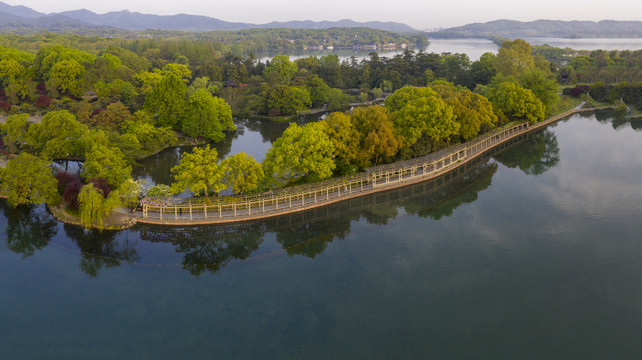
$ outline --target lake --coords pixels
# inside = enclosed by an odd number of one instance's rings
[[[0,303],[0,352],[3,358],[78,359],[132,358],[311,359],[419,359],[496,359],[641,358],[640,333],[642,329],[642,163],[642,122],[614,119],[608,112],[574,117],[479,158],[465,168],[428,182],[286,217],[230,226],[178,227],[137,226],[124,232],[90,231],[56,222],[42,207],[13,210],[0,200]],[[253,139],[253,143],[270,139],[273,134]]]
[[[642,49],[642,39],[638,38],[630,39],[576,39],[554,38],[526,38],[525,40],[532,45],[542,45],[547,44],[551,46],[563,48],[569,48],[577,50],[595,50],[599,49],[608,50],[635,50]],[[414,51],[422,50],[428,53],[458,53],[465,54],[469,57],[471,61],[477,61],[485,52],[496,53],[499,48],[495,43],[487,39],[483,39],[467,38],[468,39],[429,39],[429,45],[422,49],[411,49]],[[341,60],[348,59],[353,56],[358,60],[367,59],[371,51],[343,50],[309,50],[288,54],[292,60],[303,57],[314,56],[323,56],[331,54],[337,54]],[[379,56],[391,58],[404,52],[400,49],[395,51],[378,51]],[[278,53],[273,54],[263,54],[258,57],[260,61],[264,62]]]

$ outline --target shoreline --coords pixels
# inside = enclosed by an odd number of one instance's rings
[[[356,175],[361,185],[361,191],[352,191],[354,185],[356,190],[357,183],[344,181],[337,184],[337,179],[330,179],[313,184],[317,189],[305,192],[305,185],[296,187],[289,188],[289,207],[286,209],[284,198],[274,201],[272,196],[268,199],[268,193],[257,194],[263,199],[250,200],[245,203],[217,204],[209,205],[197,204],[166,206],[160,206],[160,212],[155,212],[153,206],[144,206],[142,211],[130,213],[123,209],[118,209],[104,221],[103,230],[122,230],[130,228],[139,223],[144,224],[168,226],[199,226],[251,222],[305,211],[364,196],[412,185],[436,178],[457,169],[490,150],[517,137],[545,127],[576,114],[610,109],[610,107],[581,108],[577,107],[534,124],[520,123],[509,128],[485,134],[467,143],[453,145],[434,153],[418,158],[380,166],[368,172],[364,172]],[[60,206],[47,206],[48,210],[57,221],[82,227],[79,217],[69,214]],[[438,167],[433,160],[434,171],[426,173],[426,161],[432,157],[438,157],[442,165]],[[415,162],[424,160],[424,171],[417,175],[420,166],[416,165],[404,168],[398,166]],[[468,154],[469,150],[477,147],[485,142],[489,143],[479,151]],[[202,208],[205,218],[197,219],[192,217],[193,211],[198,214]],[[323,197],[323,193],[327,199],[318,202],[316,197]],[[208,208],[212,209],[210,218],[207,218]],[[257,209],[254,214],[250,213],[253,205]],[[217,206],[219,217],[213,217]],[[266,203],[274,208],[266,211]],[[158,216],[149,217],[150,211]],[[395,171],[387,169],[397,166]],[[370,187],[364,191],[364,184]],[[508,135],[498,135],[508,131]],[[262,204],[263,212],[258,210]],[[388,180],[393,177],[398,179]],[[333,189],[331,194],[328,189]],[[187,217],[189,208],[189,220]]]

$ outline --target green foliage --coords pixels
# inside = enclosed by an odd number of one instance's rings
[[[494,109],[499,110],[511,119],[516,120],[525,119],[532,123],[545,119],[545,108],[541,101],[536,97],[532,91],[523,88],[512,82],[504,82],[489,89],[488,93],[488,97],[492,104]]]
[[[389,161],[398,151],[402,146],[404,140],[402,136],[398,134],[392,121],[388,110],[384,107],[376,105],[375,106],[355,108],[351,114],[351,123],[359,135],[359,143],[357,152],[355,162],[358,167],[363,168]]]
[[[316,123],[311,123],[300,127],[296,123],[292,123],[274,143],[267,153],[263,163],[264,171],[268,181],[268,185],[275,185],[280,186],[304,178],[309,181],[323,179],[330,177],[335,167],[334,158],[334,147],[324,130],[323,125]]]
[[[504,76],[518,76],[525,72],[533,70],[535,67],[535,63],[530,44],[521,39],[514,39],[516,40],[503,42],[497,54],[497,69],[498,73]]]
[[[204,193],[207,198],[211,192],[218,193],[226,188],[222,181],[226,171],[225,166],[218,166],[218,155],[216,149],[210,149],[208,144],[205,148],[194,148],[192,153],[184,153],[178,165],[171,169],[175,181],[171,186],[172,192],[179,193],[187,189],[196,195]]]
[[[454,135],[458,134],[459,124],[455,120],[455,116],[451,107],[446,104],[438,95],[435,91],[427,87],[405,87],[396,91],[386,99],[385,104],[386,108],[391,112],[392,119],[398,132],[405,137],[408,144],[412,145],[425,134],[434,141],[443,139],[447,139]]]
[[[273,85],[268,91],[266,98],[265,113],[270,114],[285,115],[289,115],[308,108],[310,104],[310,94],[305,89],[284,85]]]
[[[44,115],[40,124],[36,123],[30,124],[27,134],[27,140],[36,153],[47,159],[63,159],[76,156],[84,156],[84,150],[83,142],[88,130],[86,126],[77,121],[74,115],[65,110],[59,110],[50,112]]]
[[[463,140],[469,140],[475,137],[483,130],[489,130],[497,124],[497,116],[494,114],[492,106],[488,99],[478,94],[472,92],[464,88],[456,88],[452,83],[440,82],[430,83],[431,88],[436,91],[439,95],[452,109],[456,120],[460,124],[458,132]]]
[[[114,188],[118,187],[125,181],[131,177],[132,166],[128,165],[123,154],[120,149],[101,145],[96,145],[86,154],[86,159],[83,165],[83,175],[87,178],[102,178],[106,179],[107,183]]]
[[[276,55],[270,60],[268,65],[265,67],[264,74],[265,78],[271,83],[283,84],[285,85],[289,84],[296,73],[298,69],[296,64],[290,61],[289,56],[285,55]]]
[[[318,108],[323,106],[329,99],[328,94],[329,96],[330,87],[324,83],[324,81],[316,75],[314,75],[306,81],[304,88],[307,90],[310,95],[310,102],[313,107]]]
[[[225,168],[226,172],[223,181],[236,194],[243,194],[257,191],[264,178],[264,172],[262,166],[252,156],[242,152],[230,156],[223,160],[221,166]]]
[[[335,112],[329,114],[325,119],[319,122],[324,128],[325,133],[327,134],[334,147],[334,157],[336,169],[339,173],[346,174],[354,172],[352,164],[357,156],[360,135],[352,123],[350,115],[343,113]]]
[[[8,202],[13,206],[50,202],[56,198],[57,194],[57,181],[53,176],[51,172],[51,163],[26,153],[22,153],[16,157],[8,161],[4,170],[0,172],[0,194],[7,197]]]
[[[105,199],[101,190],[96,188],[92,183],[83,186],[78,195],[80,220],[83,227],[88,228],[94,227],[103,228],[103,224],[106,217],[109,216],[114,209],[122,206],[121,193],[117,190],[111,191],[106,199]]]
[[[537,98],[541,101],[545,108],[546,113],[548,114],[559,98],[557,94],[558,89],[557,82],[545,72],[539,69],[535,69],[531,71],[522,73],[519,77],[518,80],[519,85],[532,91]]]
[[[170,186],[168,185],[162,184],[158,184],[149,188],[149,189],[145,195],[147,197],[168,197],[172,195],[173,193]]]
[[[185,109],[186,103],[185,97],[187,90],[187,86],[179,77],[172,73],[167,73],[145,98],[144,109],[156,119],[156,124],[160,126],[166,126],[174,128],[178,128]]]
[[[191,137],[203,136],[216,142],[223,140],[225,136],[222,131],[231,130],[236,130],[233,122],[231,108],[223,99],[214,96],[207,90],[202,88],[197,90],[189,99],[182,123],[182,129],[185,134]]]
[[[126,134],[130,134],[134,135],[141,146],[141,149],[147,152],[155,152],[160,150],[167,146],[175,145],[178,142],[176,134],[170,127],[156,127],[151,123],[152,121],[148,114],[145,111],[141,110],[134,114],[136,119],[127,120],[120,123],[121,130]]]
[[[4,128],[5,135],[4,136],[4,143],[7,148],[9,152],[13,153],[17,152],[18,148],[24,146],[26,139],[25,135],[26,135],[28,123],[29,114],[17,114],[8,116]]]

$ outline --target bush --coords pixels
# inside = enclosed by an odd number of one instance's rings
[[[106,179],[101,177],[97,178],[93,178],[89,179],[89,183],[92,183],[96,189],[100,190],[102,193],[104,198],[107,198],[109,194],[110,194],[112,190],[110,186],[108,184]]]
[[[35,107],[41,109],[48,108],[51,103],[52,99],[45,95],[40,95],[36,100],[34,104]]]
[[[79,178],[75,178],[69,182],[66,186],[62,195],[63,199],[67,205],[70,209],[77,210],[79,205],[78,199],[78,195],[83,185]]]
[[[75,175],[68,172],[62,171],[58,171],[54,176],[58,182],[57,186],[59,194],[63,194],[67,187],[70,183],[76,181],[80,181],[80,179],[76,176]]]
[[[589,86],[587,85],[577,85],[569,90],[570,95],[575,96],[573,97],[578,97],[583,94],[589,91]]]

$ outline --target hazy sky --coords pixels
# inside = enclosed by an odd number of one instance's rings
[[[308,1],[276,0],[227,0],[221,1],[181,0],[177,1],[151,0],[134,1],[118,0],[101,1],[73,0],[0,0],[11,5],[23,5],[44,13],[57,12],[84,8],[100,14],[112,11],[128,10],[136,12],[163,15],[171,15],[181,13],[210,16],[227,21],[257,23],[264,23],[272,21],[305,20],[337,20],[349,18],[358,21],[393,21],[405,23],[418,29],[431,29],[441,27],[452,27],[474,22],[483,22],[500,19],[508,19],[526,21],[541,19],[560,20],[642,20],[642,2],[634,0],[539,0],[535,1],[497,0],[335,0]]]

